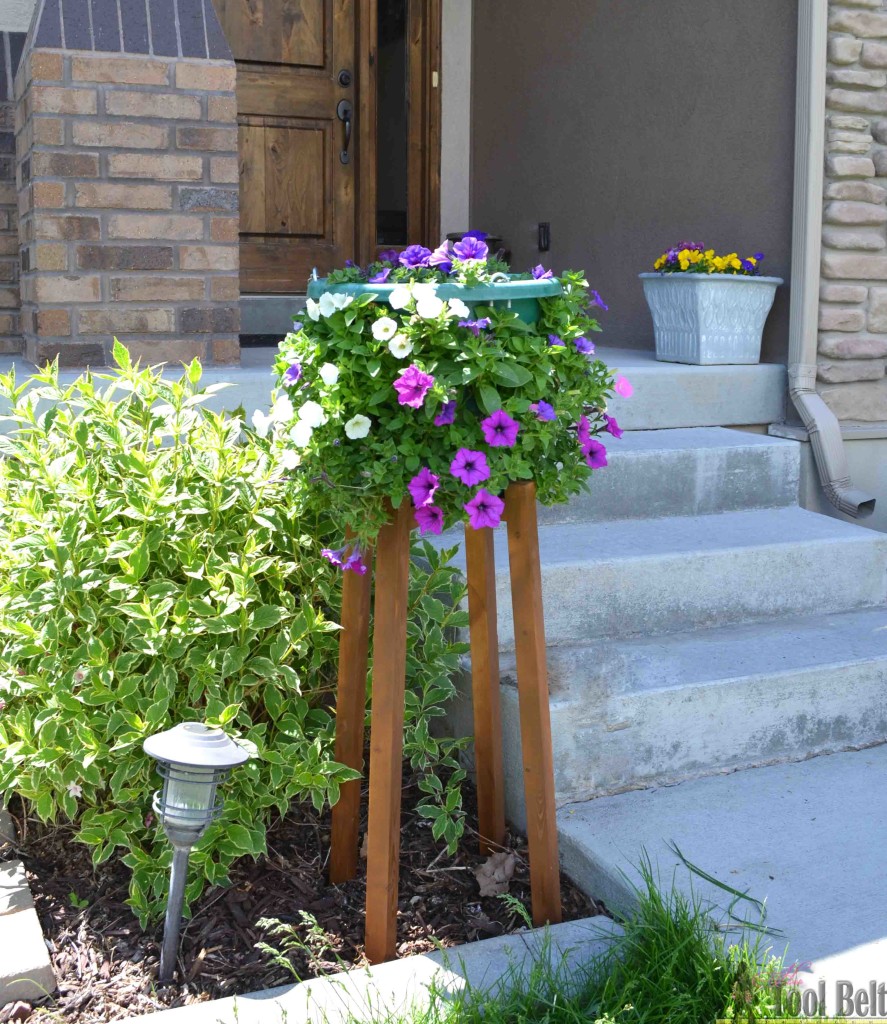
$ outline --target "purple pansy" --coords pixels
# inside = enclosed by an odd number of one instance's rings
[[[387,280],[391,272],[391,268],[385,267],[378,272],[376,274],[369,278],[369,283],[385,283]]]
[[[452,424],[455,420],[456,408],[457,402],[454,400],[443,403],[440,411],[434,419],[434,426],[444,426]]]
[[[291,364],[285,372],[283,376],[283,383],[287,386],[294,386],[300,379],[302,375],[302,368],[300,363],[297,361]]]
[[[595,305],[608,312],[609,307],[603,300],[597,290],[591,289],[591,294],[593,298],[592,305]]]
[[[565,345],[564,341],[558,335],[554,334],[548,334],[548,346],[560,347]]]
[[[759,252],[754,254],[755,261],[756,260],[761,260],[765,258],[765,254],[761,252]]]
[[[431,504],[435,493],[440,483],[439,477],[430,471],[429,467],[424,467],[412,479],[407,485],[415,507],[419,508]]]
[[[462,320],[458,321],[458,326],[470,329],[477,338],[480,334],[481,330],[486,329],[491,326],[491,319],[486,317],[473,320]]]
[[[460,448],[450,466],[450,473],[468,487],[472,487],[490,478],[490,472],[484,452]]]
[[[604,414],[605,425],[604,430],[612,435],[613,437],[618,439],[622,437],[624,432],[622,428],[620,428],[615,418],[606,414]]]
[[[592,438],[590,438],[587,443],[582,446],[582,451],[589,467],[593,469],[602,468],[608,465],[607,458],[607,449],[603,444]]]
[[[439,507],[432,505],[425,505],[414,510],[414,517],[419,527],[420,534],[430,533],[435,534],[439,534],[442,532],[444,523],[443,512]]]
[[[415,364],[411,364],[392,385],[398,393],[398,404],[417,408],[421,407],[427,393],[434,384],[434,377],[421,371]]]
[[[453,271],[452,255],[449,242],[445,241],[432,252],[428,260],[429,266],[435,267],[443,273],[449,274]]]
[[[504,507],[504,502],[498,497],[481,488],[471,500],[462,506],[469,516],[469,524],[473,529],[494,528],[499,525]]]
[[[463,261],[483,260],[487,258],[489,251],[488,247],[484,241],[473,234],[466,234],[460,242],[455,243],[453,249],[454,255]]]
[[[482,421],[480,425],[486,441],[491,447],[513,447],[519,430],[519,423],[510,417],[505,411],[500,409]]]
[[[574,339],[574,344],[578,352],[586,355],[594,353],[595,349],[594,343],[589,339],[583,336]]]
[[[542,280],[549,279],[553,277],[552,271],[549,269],[545,269],[541,264],[537,264],[531,271],[533,279]]]
[[[421,245],[415,244],[409,246],[399,254],[398,259],[401,265],[409,269],[428,266],[431,254],[431,250]]]
[[[542,399],[537,402],[531,404],[529,408],[537,417],[541,421],[552,421],[557,418],[556,413],[552,405]]]

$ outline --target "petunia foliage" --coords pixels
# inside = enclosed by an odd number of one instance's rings
[[[330,551],[329,559],[344,568],[361,568],[364,563],[346,564],[348,557],[374,538],[392,508],[410,501],[419,532],[436,534],[462,520],[475,529],[499,524],[505,491],[510,482],[534,480],[543,505],[564,502],[587,486],[592,469],[606,466],[606,447],[598,435],[618,436],[619,426],[606,410],[611,394],[630,394],[630,385],[596,357],[592,335],[601,330],[594,312],[603,305],[580,272],[565,272],[554,289],[550,273],[539,266],[519,279],[544,282],[551,295],[540,298],[538,319],[531,324],[495,295],[497,281],[513,282],[490,257],[482,239],[473,234],[433,252],[416,245],[364,270],[352,265],[328,278],[329,290],[308,302],[302,320],[280,345],[277,361],[278,391],[270,415],[257,414],[256,427],[271,435],[291,470],[305,475],[324,495],[331,518],[341,532],[343,548]],[[482,299],[472,290],[484,283]]]

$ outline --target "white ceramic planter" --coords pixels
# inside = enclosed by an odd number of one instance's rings
[[[763,327],[774,300],[776,289],[783,279],[761,276],[641,273],[644,293],[653,317],[657,359],[691,364],[751,364],[759,362]]]

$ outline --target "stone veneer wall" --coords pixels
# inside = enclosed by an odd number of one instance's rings
[[[840,420],[848,421],[887,421],[887,163],[887,4],[879,0],[831,0],[829,22],[826,155],[818,378],[821,395]]]
[[[64,366],[105,364],[114,335],[126,343],[133,354],[151,362],[199,359],[225,364],[239,360],[238,173],[234,62],[116,53],[92,53],[37,46],[27,51],[16,79],[20,233],[22,245],[22,330],[27,358],[38,363],[58,356]]]
[[[13,81],[25,40],[25,32],[0,32],[0,354],[18,354],[21,350],[19,307],[20,303],[18,280],[19,274],[19,252],[17,198],[15,182],[15,150]]]

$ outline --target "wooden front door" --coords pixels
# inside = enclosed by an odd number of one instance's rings
[[[245,292],[302,293],[313,268],[322,274],[358,256],[356,174],[360,162],[360,111],[357,20],[359,0],[215,0],[219,17],[237,64],[237,98],[239,126],[240,174],[241,288]],[[342,101],[350,105],[350,139],[346,150],[346,108]]]

